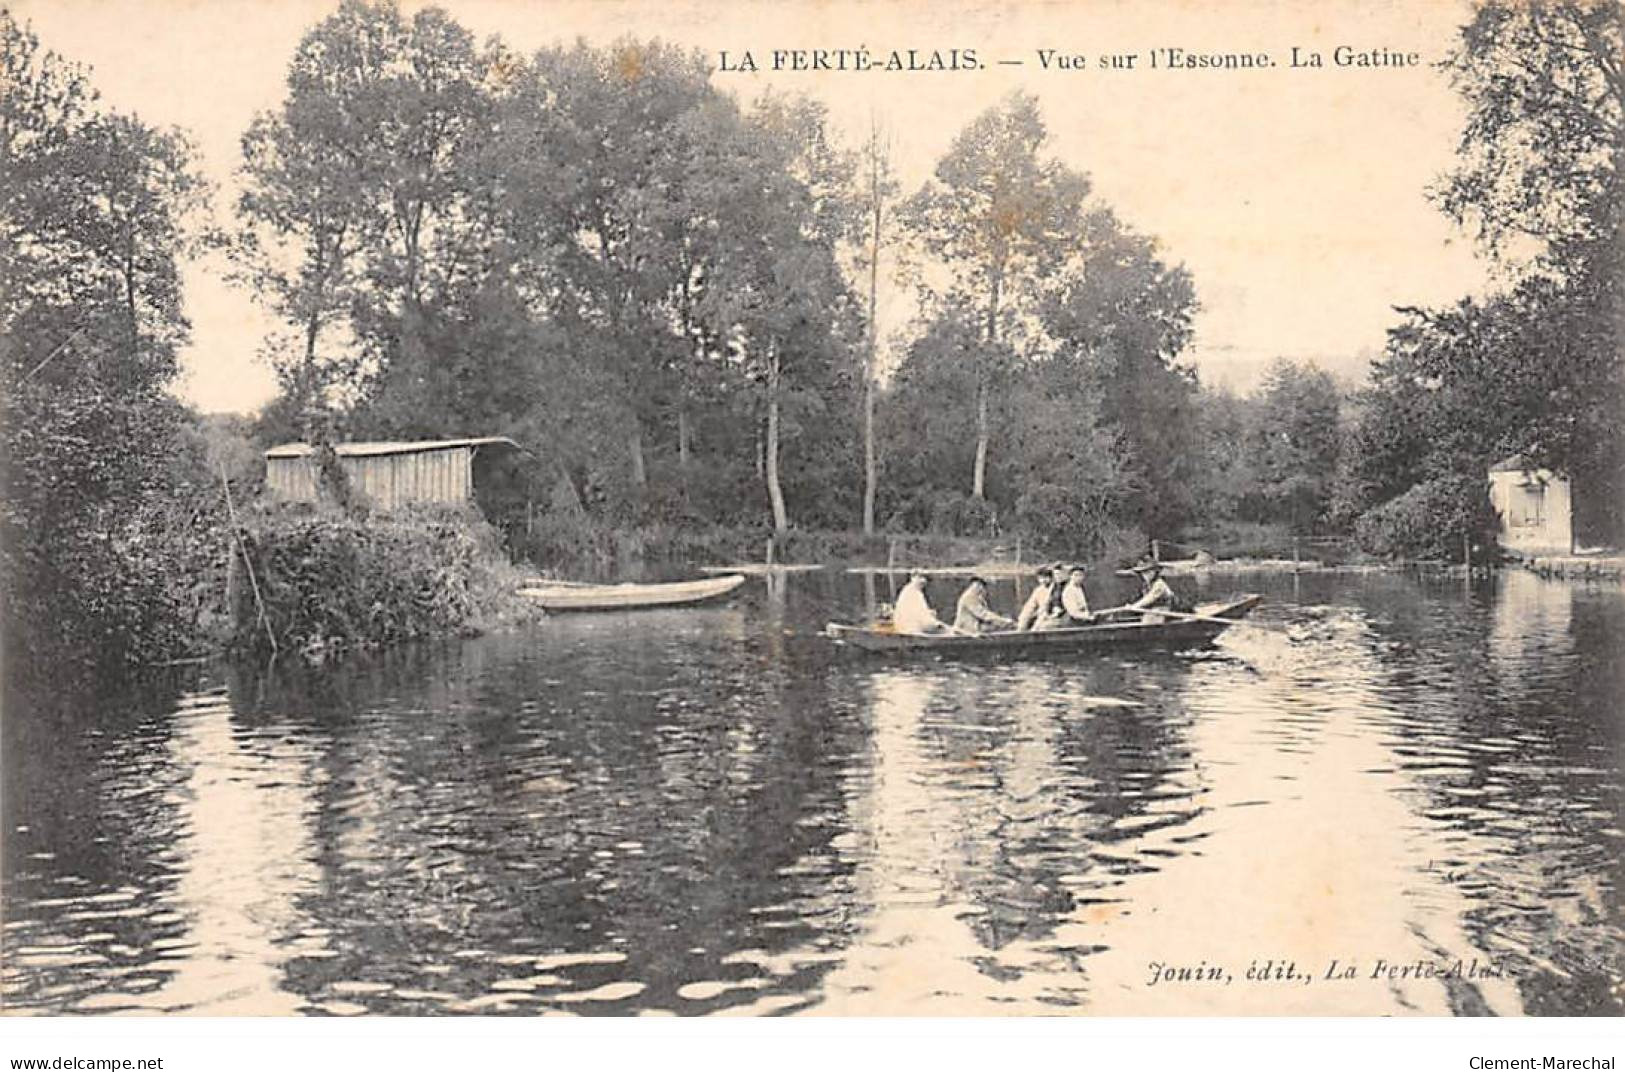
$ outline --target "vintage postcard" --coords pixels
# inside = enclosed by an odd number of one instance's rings
[[[1625,363],[1621,340],[1622,10],[1613,0],[1344,0],[924,2],[697,0],[23,0],[0,12],[0,274],[4,416],[3,1010],[7,1015],[284,1016],[1610,1016],[1624,1011],[1620,711],[1625,692]]]

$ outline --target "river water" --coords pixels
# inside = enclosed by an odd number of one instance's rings
[[[972,664],[881,660],[833,651],[815,632],[830,617],[852,618],[888,584],[831,570],[769,587],[757,577],[724,605],[629,615],[555,617],[530,630],[311,670],[206,674],[184,691],[105,699],[54,712],[7,711],[4,760],[4,933],[0,991],[7,1011],[239,1014],[1027,1014],[1619,1014],[1625,1006],[1621,872],[1625,590],[1507,573],[1487,582],[1378,572],[1206,578],[1203,596],[1263,591],[1258,627],[1235,628],[1207,653]],[[933,601],[951,604],[952,582],[933,582]]]

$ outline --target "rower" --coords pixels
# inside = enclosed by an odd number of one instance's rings
[[[895,603],[892,617],[894,630],[899,633],[925,635],[950,632],[949,627],[939,619],[931,607],[925,595],[927,576],[922,570],[914,570]]]
[[[1155,560],[1145,559],[1129,569],[1140,579],[1143,594],[1138,599],[1121,609],[1131,611],[1142,611],[1144,620],[1160,620],[1162,616],[1154,613],[1159,609],[1179,613],[1190,613],[1191,604],[1176,592],[1163,577],[1163,565]]]
[[[953,628],[957,632],[973,635],[983,634],[987,627],[1008,628],[1015,624],[1013,619],[997,613],[990,608],[986,599],[987,581],[979,576],[973,576],[959,598]]]

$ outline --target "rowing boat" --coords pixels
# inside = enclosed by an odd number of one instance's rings
[[[1014,657],[1064,653],[1127,650],[1180,650],[1206,645],[1262,602],[1262,596],[1248,595],[1225,601],[1197,606],[1195,615],[1174,619],[1124,621],[1039,631],[1003,631],[978,635],[958,634],[900,634],[885,626],[860,626],[830,623],[824,633],[838,645],[876,653],[931,653],[947,656],[1001,654]]]
[[[611,585],[564,583],[530,584],[519,588],[519,594],[535,601],[548,611],[593,611],[626,610],[696,603],[726,594],[743,584],[745,579],[741,574],[689,581],[657,583],[626,583]]]

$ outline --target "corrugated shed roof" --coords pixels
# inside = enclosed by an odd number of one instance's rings
[[[523,449],[511,438],[500,436],[421,441],[379,441],[336,444],[334,448],[336,454],[342,457],[359,457],[419,453],[458,448],[501,445],[517,450]],[[266,458],[289,458],[310,456],[315,449],[306,443],[289,443],[276,446],[264,452]]]
[[[1532,471],[1540,467],[1533,465],[1527,457],[1521,453],[1510,456],[1491,466],[1490,472],[1519,472]]]

